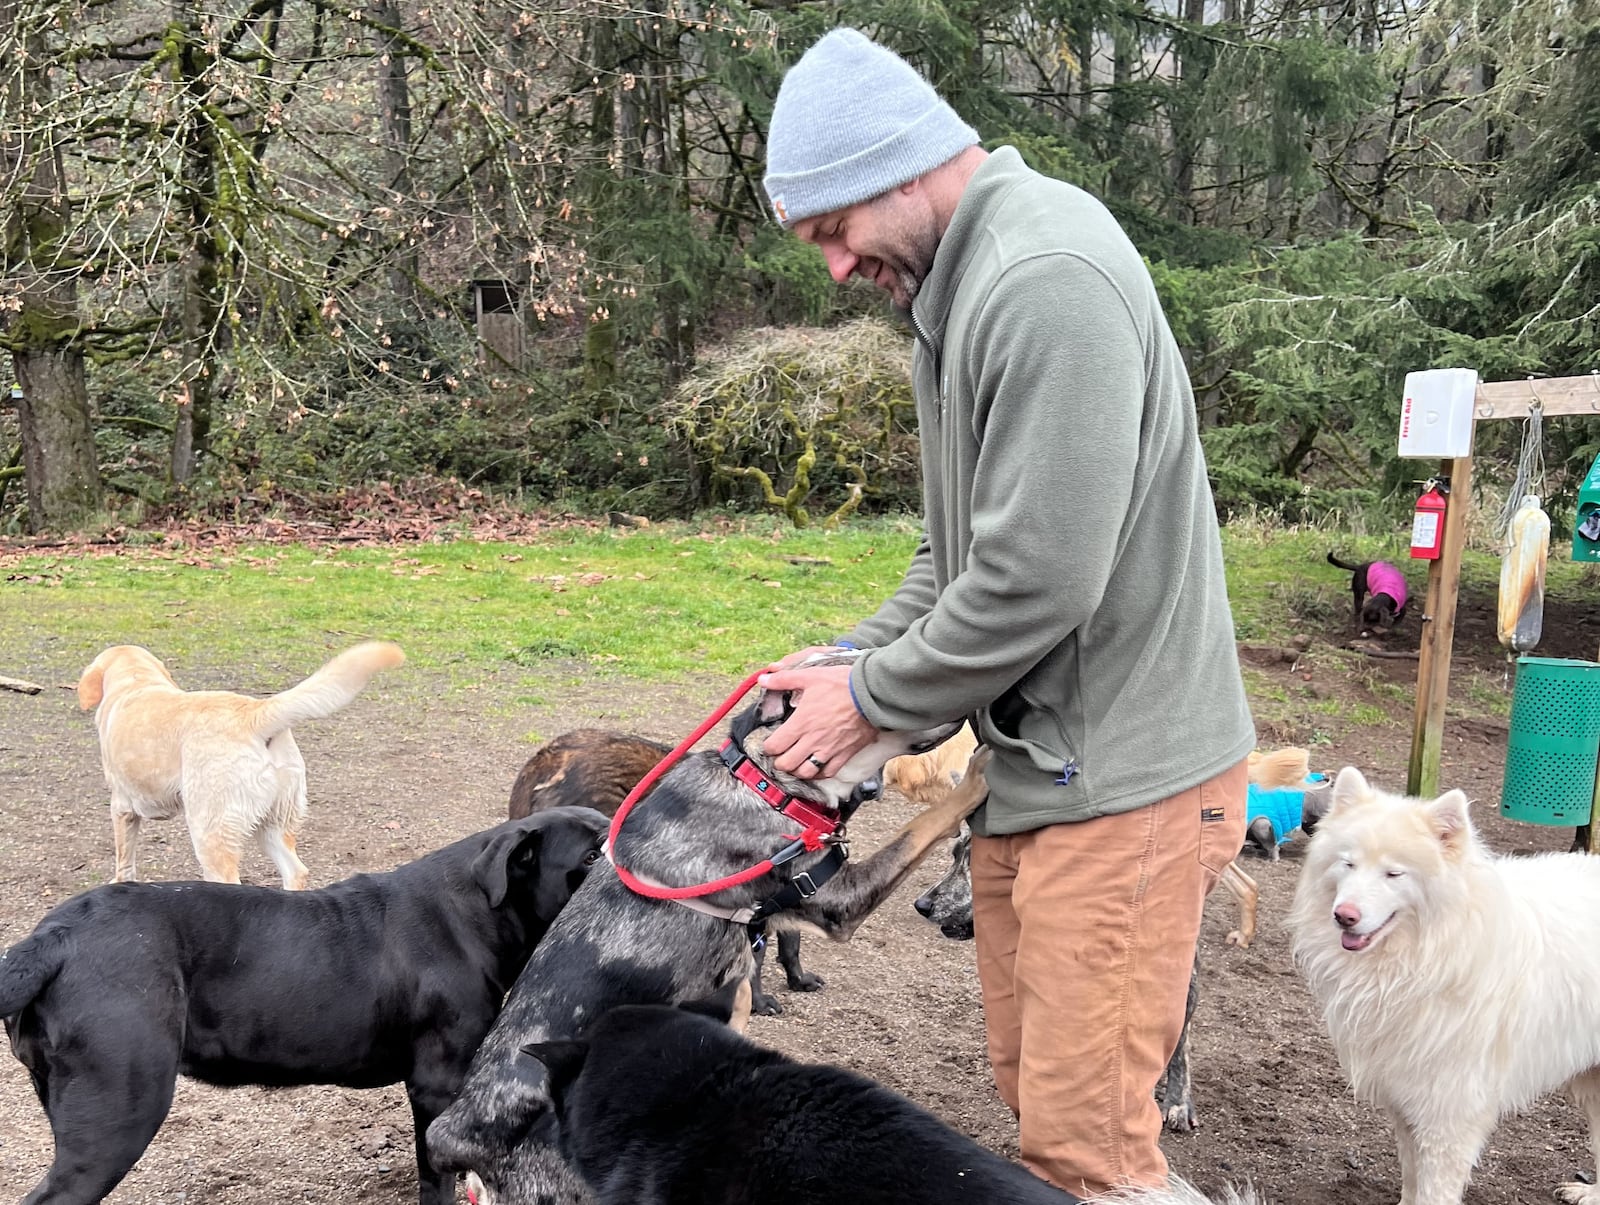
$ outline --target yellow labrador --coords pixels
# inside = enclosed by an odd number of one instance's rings
[[[296,831],[308,811],[303,758],[289,730],[292,723],[329,716],[349,704],[378,671],[402,664],[405,655],[395,643],[366,642],[339,654],[301,684],[262,700],[227,691],[181,691],[159,659],[141,646],[121,645],[105,649],[83,673],[77,688],[82,709],[98,708],[96,716],[104,772],[110,789],[116,860],[115,882],[136,879],[135,848],[140,822],[185,813],[196,854],[207,881],[239,883],[239,862],[247,839],[258,838],[289,889],[304,889],[309,872],[296,853]]]

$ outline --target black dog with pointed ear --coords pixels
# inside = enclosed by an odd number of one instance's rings
[[[1079,1200],[982,1147],[899,1095],[853,1072],[830,1066],[799,1063],[745,1040],[727,1025],[735,1003],[727,989],[714,998],[678,1008],[657,1005],[625,1006],[608,1011],[577,1040],[533,1043],[521,1049],[545,1065],[563,1152],[603,1205],[663,1205],[675,1201],[716,1201],[720,1205],[808,1205],[833,1200],[860,1205],[967,1205],[1003,1201],[1011,1205],[1068,1205]]]
[[[428,1124],[457,1095],[473,1055],[536,944],[599,856],[607,818],[590,808],[564,808],[500,825],[386,873],[360,875],[318,890],[300,892],[213,883],[132,883],[101,886],[66,901],[0,959],[0,1011],[18,1059],[28,1068],[55,1135],[55,1162],[28,1200],[84,1205],[104,1199],[140,1157],[167,1115],[178,1073],[216,1084],[338,1084],[359,1089],[404,1081],[413,1109],[421,1205],[453,1203],[455,1178],[433,1170],[423,1141]]]

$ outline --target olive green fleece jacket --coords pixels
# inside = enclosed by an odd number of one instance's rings
[[[976,832],[997,835],[1132,810],[1200,784],[1245,759],[1255,740],[1237,658],[1219,536],[1187,373],[1142,259],[1108,211],[1086,192],[1028,169],[1014,148],[1002,148],[983,161],[964,192],[910,315],[918,336],[912,363],[924,477],[925,533],[905,580],[891,599],[847,638],[866,651],[852,670],[851,687],[861,712],[879,728],[909,730],[975,712],[978,737],[994,748],[988,803],[973,819]]]

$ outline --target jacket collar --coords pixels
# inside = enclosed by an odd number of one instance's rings
[[[1006,146],[991,152],[974,173],[963,192],[949,225],[939,243],[932,268],[921,286],[912,307],[913,326],[928,340],[935,355],[942,353],[945,328],[966,267],[987,227],[994,208],[1002,196],[1027,169],[1018,151],[1014,147]]]

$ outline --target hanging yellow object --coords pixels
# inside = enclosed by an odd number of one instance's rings
[[[1549,550],[1550,520],[1541,508],[1538,496],[1530,494],[1525,496],[1513,515],[1508,528],[1507,547],[1502,560],[1498,614],[1498,637],[1501,644],[1519,653],[1529,651],[1537,645],[1541,634],[1545,569]]]

